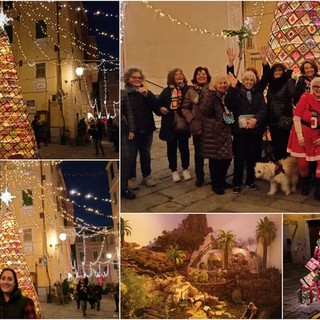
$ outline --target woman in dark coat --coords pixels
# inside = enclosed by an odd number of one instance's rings
[[[127,199],[132,200],[136,198],[135,194],[129,189],[128,184],[129,177],[130,173],[130,163],[131,159],[135,156],[134,136],[135,128],[135,124],[134,115],[127,92],[123,89],[121,92],[121,197]]]
[[[33,301],[29,298],[23,295],[22,294],[21,290],[18,286],[17,276],[14,270],[8,268],[2,270],[0,277],[0,319],[36,319],[36,313]]]
[[[234,193],[240,193],[243,182],[244,168],[246,163],[246,187],[252,190],[256,190],[259,188],[254,184],[255,178],[254,169],[256,162],[260,161],[261,157],[262,141],[262,136],[265,129],[265,124],[267,111],[267,107],[262,93],[255,90],[256,76],[252,71],[245,71],[242,76],[242,83],[239,83],[235,77],[230,72],[228,76],[230,84],[225,100],[227,107],[233,111],[235,118],[235,122],[232,127],[233,141],[234,166],[233,181],[233,189]]]
[[[215,76],[212,83],[205,89],[200,107],[202,115],[201,145],[201,153],[204,158],[209,158],[209,167],[212,185],[212,189],[216,194],[221,195],[225,193],[225,188],[229,186],[225,181],[228,169],[232,159],[232,148],[231,127],[231,123],[226,123],[224,116],[232,117],[232,113],[227,108],[224,102],[225,95],[228,89],[228,82],[226,74],[220,74]]]
[[[312,60],[306,60],[301,64],[300,68],[300,72],[301,74],[297,80],[296,85],[294,97],[294,105],[296,106],[300,99],[303,93],[308,92],[309,92],[310,88],[310,84],[313,78],[318,77],[319,77],[317,64]]]
[[[192,81],[193,85],[188,90],[182,105],[182,113],[186,120],[190,125],[190,131],[193,137],[195,169],[196,179],[195,185],[198,187],[202,186],[204,183],[204,160],[201,154],[200,149],[200,140],[202,117],[203,115],[200,109],[200,105],[202,93],[211,81],[211,75],[206,67],[197,67],[194,72]]]
[[[176,111],[182,117],[181,105],[182,106],[185,96],[189,88],[187,81],[181,69],[179,68],[175,68],[168,73],[167,82],[168,87],[162,91],[158,99],[161,115],[162,113],[160,134],[159,135],[160,139],[166,141],[167,145],[167,154],[169,165],[169,169],[171,169],[173,182],[178,182],[181,180],[177,169],[177,149],[179,148],[183,172],[184,180],[190,180],[191,176],[188,169],[190,162],[189,144],[190,131],[184,132],[177,132],[175,128],[175,115]]]
[[[295,82],[291,77],[292,71],[287,69],[282,63],[276,63],[271,68],[271,72],[272,76],[270,80],[267,95],[268,115],[267,122],[269,126],[274,154],[275,161],[288,157],[287,150],[287,146],[292,123],[291,120],[293,116],[293,98],[295,91]]]
[[[138,183],[136,177],[136,159],[139,152],[140,156],[140,162],[142,177],[142,183],[148,187],[154,187],[155,183],[151,175],[151,148],[153,140],[153,133],[156,129],[153,114],[154,113],[160,116],[157,99],[151,91],[147,89],[143,82],[145,78],[141,70],[137,68],[129,68],[124,74],[123,79],[125,83],[125,90],[128,95],[131,107],[133,111],[135,124],[135,133],[134,140],[135,149],[130,166],[129,187],[132,189],[138,189]]]

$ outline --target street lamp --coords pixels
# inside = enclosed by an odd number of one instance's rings
[[[77,67],[75,71],[76,75],[79,77],[81,77],[82,76],[84,72],[84,68],[82,67]]]

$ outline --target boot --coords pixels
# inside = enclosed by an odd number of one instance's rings
[[[310,181],[309,176],[305,177],[301,177],[301,194],[305,196],[307,196],[309,194],[310,190]]]
[[[314,195],[314,199],[319,200],[320,200],[320,179],[318,178],[316,178],[315,181],[315,188]]]

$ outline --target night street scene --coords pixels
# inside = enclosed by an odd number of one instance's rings
[[[83,317],[92,318],[119,318],[117,299],[119,287],[119,234],[118,229],[119,213],[118,192],[119,186],[118,161],[26,161],[1,161],[1,210],[2,216],[0,236],[0,269],[9,268],[14,270],[17,275],[19,287],[23,295],[33,300],[37,317],[60,319],[71,318],[78,319]]]
[[[118,159],[119,87],[119,2],[77,1],[71,2],[5,1],[1,10],[0,29],[0,84],[0,150],[2,159]]]

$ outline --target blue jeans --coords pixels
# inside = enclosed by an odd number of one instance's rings
[[[128,180],[130,176],[131,171],[130,168],[131,163],[133,158],[136,157],[134,140],[129,140],[128,137],[128,132],[126,131],[121,134],[121,188],[124,190],[128,189]]]
[[[130,174],[129,179],[137,177],[136,176],[136,162],[138,153],[139,151],[140,157],[140,163],[142,176],[145,177],[149,176],[151,173],[151,149],[153,138],[153,131],[152,133],[148,133],[144,134],[138,133],[135,134],[134,143],[134,152],[133,156],[131,160],[130,169]]]

